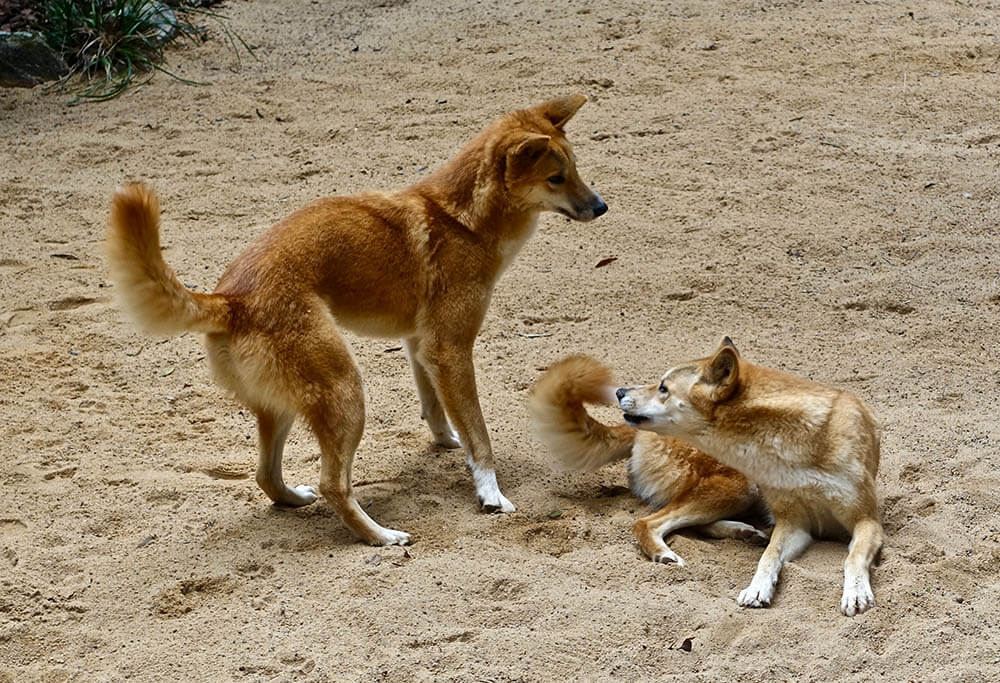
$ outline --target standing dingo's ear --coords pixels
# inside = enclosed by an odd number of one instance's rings
[[[720,342],[720,346],[726,346],[731,347],[734,351],[738,351],[735,346],[735,345],[729,336],[724,336]]]
[[[541,157],[547,150],[551,137],[539,134],[527,134],[522,140],[514,145],[509,153],[511,158],[523,165],[522,168],[529,167],[541,158]]]
[[[712,393],[712,398],[717,401],[724,401],[732,395],[738,385],[739,377],[739,370],[738,353],[732,343],[726,344],[725,339],[702,371],[702,375],[705,381],[713,386]]]
[[[581,94],[577,94],[550,100],[536,107],[536,111],[551,122],[554,127],[561,130],[565,124],[572,118],[577,111],[586,101],[587,97]]]

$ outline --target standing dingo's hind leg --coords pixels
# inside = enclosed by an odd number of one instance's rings
[[[299,507],[311,504],[318,498],[314,487],[306,485],[290,487],[284,482],[282,474],[282,460],[284,445],[290,429],[294,421],[294,417],[289,415],[281,415],[265,410],[256,410],[259,439],[259,454],[256,480],[259,486],[276,505]]]
[[[417,344],[415,340],[407,339],[403,341],[405,353],[410,364],[421,405],[421,417],[426,420],[433,435],[436,444],[446,448],[460,448],[461,444],[458,435],[449,422],[431,381],[424,367],[416,356]]]
[[[364,424],[364,399],[360,373],[350,360],[349,368],[341,372],[328,372],[321,382],[312,383],[316,388],[308,398],[303,411],[305,418],[317,439],[321,449],[321,466],[320,491],[342,520],[358,537],[373,545],[407,544],[410,539],[409,534],[380,526],[360,507],[354,495],[351,479],[351,469],[355,452],[362,435]]]
[[[294,402],[295,409],[305,420],[319,443],[321,454],[320,491],[348,528],[361,539],[374,545],[403,544],[409,541],[409,534],[380,526],[367,515],[355,498],[351,482],[351,469],[356,448],[361,440],[365,419],[365,404],[361,376],[349,350],[321,302],[315,302],[311,315],[295,321],[295,329],[277,330],[260,341],[267,349],[268,367],[274,378],[274,386],[287,401]]]

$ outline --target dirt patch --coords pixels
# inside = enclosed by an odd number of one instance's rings
[[[108,104],[67,107],[69,92],[0,90],[0,353],[3,456],[0,467],[0,678],[365,680],[395,678],[475,680],[652,679],[671,674],[696,680],[997,679],[1000,665],[997,503],[1000,466],[997,328],[1000,224],[997,17],[976,3],[756,3],[748,1],[512,3],[255,0],[220,7],[259,57],[240,61],[221,39],[169,47],[167,68],[208,87],[191,87],[161,75]],[[190,288],[210,292],[227,262],[272,223],[317,196],[396,187],[421,179],[499,113],[579,90],[590,98],[568,127],[582,177],[608,201],[610,213],[587,225],[548,215],[498,285],[475,350],[481,400],[495,449],[500,486],[519,511],[509,516],[479,514],[462,453],[431,447],[399,341],[348,338],[367,382],[367,430],[354,462],[360,502],[378,522],[414,534],[411,549],[373,549],[356,543],[324,501],[296,511],[272,507],[254,484],[256,428],[251,415],[212,384],[200,338],[189,334],[165,341],[140,337],[116,309],[101,247],[109,197],[124,178],[148,180],[162,196],[164,256]],[[637,550],[629,526],[646,508],[626,493],[623,468],[579,475],[554,472],[530,432],[523,403],[540,370],[571,351],[591,353],[609,364],[622,384],[653,381],[671,363],[705,354],[727,333],[748,359],[850,389],[865,398],[885,427],[878,483],[889,540],[873,579],[878,607],[855,620],[839,615],[844,544],[818,543],[785,569],[772,609],[747,612],[734,604],[761,555],[757,546],[684,534],[669,539],[688,567],[652,565]],[[285,450],[284,472],[292,485],[318,483],[317,446],[299,425]]]

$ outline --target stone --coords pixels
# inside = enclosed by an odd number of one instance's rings
[[[0,87],[21,87],[30,88],[45,82],[57,79],[68,73],[69,68],[58,53],[48,46],[41,34],[34,32],[0,32]]]

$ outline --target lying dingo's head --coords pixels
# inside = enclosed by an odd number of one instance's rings
[[[514,113],[503,122],[508,127],[504,181],[511,198],[524,209],[557,212],[577,221],[589,221],[604,214],[608,208],[601,196],[589,188],[579,176],[571,146],[564,135],[563,128],[587,99],[582,95],[574,95],[548,101],[534,108]]]
[[[659,383],[645,386],[619,388],[615,393],[626,422],[638,428],[682,438],[686,435],[699,433],[711,418],[714,406],[732,396],[739,383],[739,355],[731,340],[726,336],[712,356],[673,367],[664,374]]]

